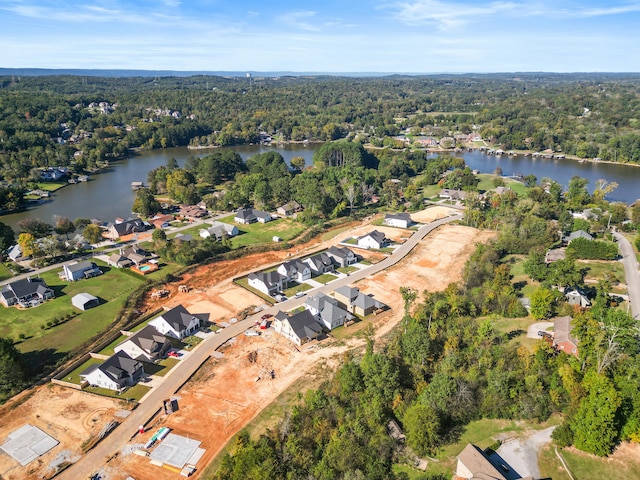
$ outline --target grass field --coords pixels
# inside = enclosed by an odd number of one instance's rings
[[[260,223],[255,223],[247,225],[236,224],[241,234],[231,239],[232,247],[236,248],[244,246],[268,243],[272,243],[274,236],[280,237],[283,241],[288,241],[294,238],[304,231],[306,227],[302,224],[290,218],[280,218],[264,224]],[[227,223],[234,224],[234,215],[221,219],[222,222]]]
[[[631,479],[640,478],[640,461],[635,457],[619,458],[617,453],[607,458],[600,458],[572,449],[557,449],[564,459],[575,480],[597,480],[614,478]],[[553,478],[553,480],[571,480],[562,466],[560,461],[557,457],[553,446],[547,446],[543,451],[539,459],[540,472],[543,478]]]
[[[11,272],[4,264],[0,263],[0,281],[2,281],[10,278],[13,276]]]
[[[493,174],[479,174],[480,182],[477,187],[479,191],[487,191],[491,190],[495,188],[494,183],[494,179],[499,178]],[[527,189],[523,183],[512,179],[503,178],[505,186],[511,189],[519,196],[525,195]]]
[[[286,297],[290,298],[299,292],[304,292],[309,290],[313,287],[305,283],[302,283],[288,289],[284,290],[283,294],[284,293]]]
[[[318,276],[313,279],[314,280],[320,283],[325,284],[337,279],[338,277],[335,275],[329,273],[325,273],[323,274]]]
[[[54,362],[73,349],[107,328],[116,316],[128,297],[143,281],[116,269],[111,269],[101,264],[104,274],[93,278],[70,283],[59,279],[57,269],[40,275],[55,292],[56,297],[36,307],[28,309],[1,308],[0,336],[16,339],[22,334],[27,338],[17,344],[17,348],[24,354],[27,365],[37,366]],[[102,302],[98,307],[82,312],[71,305],[71,298],[79,292],[87,292],[99,298]],[[69,319],[57,326],[46,328],[48,323],[57,319]]]
[[[96,358],[90,358],[85,362],[64,378],[61,379],[61,380],[77,384],[80,384],[81,382],[80,374],[93,365],[98,365],[104,362],[104,360]]]
[[[142,384],[138,384],[131,387],[122,393],[119,393],[115,391],[104,388],[94,387],[86,387],[84,391],[96,394],[120,399],[130,401],[139,401],[151,388],[147,386]]]

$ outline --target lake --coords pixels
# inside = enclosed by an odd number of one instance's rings
[[[0,221],[15,228],[18,221],[27,218],[38,218],[46,222],[54,223],[54,216],[68,217],[73,220],[77,218],[99,218],[106,221],[112,221],[117,217],[130,217],[135,194],[131,187],[131,182],[138,181],[146,182],[149,171],[167,163],[168,159],[175,158],[182,167],[189,156],[205,156],[212,150],[192,150],[185,148],[166,149],[141,152],[129,158],[115,162],[107,169],[93,176],[89,182],[70,185],[56,192],[50,200],[19,213],[0,216]],[[589,179],[591,189],[599,178],[618,183],[618,188],[608,196],[609,200],[631,203],[640,197],[640,167],[562,160],[536,158],[520,156],[492,156],[479,151],[456,154],[464,158],[468,166],[483,173],[492,173],[499,166],[505,175],[535,175],[539,180],[545,177],[551,178],[566,186],[574,175]],[[293,144],[275,147],[255,145],[232,147],[245,160],[252,155],[269,151],[278,151],[288,163],[295,156],[302,156],[310,166],[313,153],[321,144]]]

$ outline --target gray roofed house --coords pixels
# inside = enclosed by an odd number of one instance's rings
[[[336,299],[347,311],[364,317],[380,309],[384,309],[386,305],[372,297],[363,293],[356,287],[343,286],[335,290],[334,295]]]
[[[329,330],[336,328],[353,319],[354,317],[352,314],[340,307],[337,300],[320,292],[320,293],[308,298],[304,305],[313,315],[315,315],[322,325]]]
[[[270,221],[273,219],[269,213],[259,210],[251,208],[244,208],[238,210],[235,215],[234,220],[235,222],[243,224],[248,224],[256,222],[265,223]]]
[[[202,323],[208,321],[209,314],[190,314],[183,305],[179,305],[162,314],[149,322],[149,325],[153,326],[160,334],[179,339],[184,338],[193,334],[198,330]]]
[[[303,209],[300,204],[294,200],[293,200],[277,208],[276,212],[280,215],[285,216],[290,216]]]
[[[140,377],[144,374],[143,365],[140,361],[133,359],[124,352],[117,352],[106,360],[101,364],[92,366],[80,374],[80,377],[87,381],[90,385],[110,389],[116,391],[121,391],[127,387],[135,384]]]
[[[462,479],[485,480],[515,480],[523,478],[495,452],[488,454],[478,447],[472,444],[468,444],[462,452],[457,457],[458,461],[455,474],[455,478]]]
[[[328,249],[326,253],[335,263],[341,267],[351,265],[357,262],[357,257],[354,252],[346,247],[341,247],[333,246]]]
[[[54,297],[54,291],[48,287],[45,281],[40,278],[26,278],[4,285],[0,291],[0,300],[6,307],[18,304],[23,307],[29,307],[38,305],[46,300]]]
[[[286,261],[278,267],[277,271],[284,277],[286,277],[286,281],[292,281],[303,282],[311,278],[311,268],[305,263],[297,259],[294,260]]]
[[[304,310],[291,316],[283,315],[279,314],[274,317],[273,327],[276,332],[298,345],[302,345],[318,337],[322,332],[322,328],[312,313],[308,310]]]
[[[138,218],[134,218],[122,222],[113,224],[108,228],[107,233],[107,238],[114,239],[135,233],[145,231],[147,228],[143,221]]]
[[[214,221],[209,228],[205,229],[200,229],[199,234],[200,237],[205,238],[214,237],[217,241],[221,240],[226,237],[230,238],[239,235],[239,230],[235,225],[223,223],[224,222]]]
[[[141,330],[137,332],[122,342],[114,348],[115,352],[123,351],[133,358],[140,359],[144,361],[153,362],[163,357],[172,345],[169,338],[159,333],[153,325],[147,325]]]
[[[63,265],[63,274],[67,281],[77,281],[86,278],[91,278],[102,274],[102,272],[98,266],[94,262],[88,261],[83,261],[79,262],[75,262],[70,264]]]
[[[71,301],[72,305],[84,311],[99,305],[99,299],[92,295],[84,292],[78,294],[73,297]]]
[[[112,266],[116,268],[123,268],[131,266],[134,263],[129,258],[118,253],[114,251],[108,258],[107,263]]]
[[[268,295],[273,296],[276,292],[284,290],[282,289],[287,280],[283,275],[276,271],[269,272],[250,273],[248,277],[248,285]]]
[[[303,260],[311,269],[317,275],[332,271],[335,269],[334,263],[331,257],[326,253],[322,252],[314,255]]]
[[[385,215],[384,222],[385,224],[394,227],[407,228],[414,223],[408,213],[402,212],[403,213],[387,214]]]
[[[374,230],[363,236],[358,238],[357,245],[362,248],[372,249],[380,249],[384,247],[388,244],[388,240],[386,239],[385,234],[376,230]]]
[[[14,261],[22,257],[22,250],[20,246],[16,244],[11,247],[7,250],[7,254],[10,259]]]
[[[579,230],[572,232],[570,235],[563,237],[563,241],[567,244],[568,244],[572,241],[578,238],[584,238],[588,240],[593,240],[593,236],[591,235],[587,232],[583,230]]]
[[[590,301],[584,292],[577,288],[569,288],[564,290],[564,295],[567,301],[571,305],[578,305],[583,308],[587,307],[591,305]]]

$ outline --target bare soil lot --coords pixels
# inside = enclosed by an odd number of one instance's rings
[[[363,339],[353,336],[344,341],[325,340],[298,349],[275,333],[269,332],[260,337],[239,336],[223,349],[224,358],[208,361],[178,393],[180,410],[166,418],[158,417],[151,431],[133,439],[132,445],[143,443],[162,425],[174,428],[175,433],[200,440],[207,453],[199,463],[196,477],[234,435],[298,379],[312,377],[314,369],[321,365],[333,371],[341,362],[345,351],[362,347]],[[51,385],[36,388],[29,400],[11,410],[9,404],[0,409],[0,439],[6,438],[9,433],[26,423],[31,423],[60,441],[60,445],[24,469],[6,455],[0,453],[0,478],[7,479],[51,478],[53,471],[48,468],[52,460],[63,451],[79,454],[82,443],[102,429],[122,407],[120,401]],[[369,320],[374,326],[377,336],[382,336],[398,323],[402,315],[402,301],[398,288],[403,286],[432,291],[443,289],[451,282],[460,280],[463,265],[477,242],[487,241],[494,234],[460,226],[444,226],[429,234],[408,257],[391,269],[358,283],[359,288],[391,306],[391,311]],[[210,313],[213,322],[230,318],[247,307],[264,303],[260,298],[233,284],[231,278],[280,262],[289,257],[300,256],[337,243],[343,236],[339,235],[328,242],[315,241],[290,250],[249,255],[240,259],[200,266],[174,283],[163,286],[171,291],[169,298],[158,300],[148,299],[143,309],[147,311],[163,306],[182,304],[195,313]],[[123,480],[129,475],[138,480],[175,479],[177,473],[150,465],[147,459],[129,453],[131,445],[103,468],[104,479]],[[354,223],[348,234],[361,235],[375,228],[367,223]],[[178,292],[178,286],[185,284],[192,288],[190,292]],[[248,353],[257,351],[257,362],[248,361]],[[272,369],[276,373],[273,380],[268,374]]]
[[[103,397],[62,387],[52,384],[37,388],[35,394],[15,409],[11,409],[11,402],[0,409],[0,443],[4,441],[10,433],[28,423],[39,428],[59,441],[59,445],[24,467],[4,452],[0,452],[0,478],[7,480],[18,480],[51,478],[55,472],[54,459],[64,452],[72,456],[81,454],[80,445],[93,435],[99,433],[106,424],[113,420],[117,421],[116,412],[128,408],[124,402],[111,398]]]

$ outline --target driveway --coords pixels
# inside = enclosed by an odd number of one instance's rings
[[[520,476],[525,477],[540,478],[540,472],[538,462],[538,456],[540,451],[543,446],[551,442],[551,434],[555,428],[555,426],[536,432],[524,439],[516,439],[507,441],[498,448],[497,452]]]
[[[631,314],[634,319],[640,319],[640,273],[638,269],[638,264],[634,249],[629,241],[621,233],[615,232],[613,234],[619,245],[619,249],[622,256],[622,262],[624,266],[626,280],[631,309]]]
[[[539,322],[529,325],[527,329],[527,338],[533,338],[538,339],[542,338],[538,335],[538,331],[548,331],[548,329],[553,327],[553,322],[544,321],[546,322]]]

